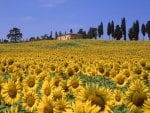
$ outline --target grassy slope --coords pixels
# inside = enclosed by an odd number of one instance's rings
[[[150,59],[150,42],[148,41],[110,41],[92,40],[72,40],[62,41],[54,40],[52,41],[40,41],[30,42],[18,43],[0,44],[0,52],[3,53],[10,53],[8,52],[14,53],[16,52],[17,54],[27,52],[37,52],[41,53],[46,51],[48,52],[53,51],[57,51],[61,52],[63,49],[63,52],[67,52],[69,48],[80,52],[81,53],[86,54],[90,52],[92,54],[102,55],[111,56],[115,55],[119,53],[122,56],[134,55],[138,57],[138,56],[143,58],[145,57],[149,57]],[[73,50],[70,54],[74,53],[74,51]]]

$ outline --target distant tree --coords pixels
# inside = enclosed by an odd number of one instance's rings
[[[62,34],[61,30],[59,33],[59,36],[63,35]]]
[[[86,33],[87,32],[82,30],[84,29],[79,29],[78,34],[82,34],[84,39],[87,38]]]
[[[121,27],[124,38],[125,41],[126,39],[126,22],[125,18],[123,18],[121,23]]]
[[[42,40],[45,40],[49,38],[48,34],[43,34],[45,35],[41,36]]]
[[[92,32],[91,28],[90,28],[87,34],[87,38],[90,39],[92,39],[93,38],[92,33]]]
[[[102,21],[98,27],[98,35],[100,39],[103,35],[103,24]]]
[[[133,27],[131,27],[128,32],[128,36],[130,40],[135,40],[136,36],[136,34]]]
[[[116,38],[115,37],[114,31],[115,33],[114,28],[114,22],[113,19],[110,25],[111,33],[112,38]]]
[[[78,33],[81,34],[83,34],[83,29],[79,29]]]
[[[142,24],[141,30],[143,37],[143,41],[145,36],[146,30],[145,24]]]
[[[134,28],[135,33],[136,35],[135,40],[139,40],[139,21],[137,19],[133,26]]]
[[[7,34],[8,39],[12,40],[10,41],[12,42],[16,42],[20,40],[22,38],[23,34],[21,33],[19,28],[14,28],[10,30],[9,33],[10,34]]]
[[[37,35],[36,40],[40,40],[40,37],[38,36]]]
[[[65,30],[65,36],[67,34]]]
[[[73,31],[74,30],[70,29],[70,33],[73,33]]]
[[[52,34],[52,30],[49,37],[50,41],[51,40],[53,39]]]
[[[101,25],[98,25],[98,36],[100,39],[101,35]]]
[[[55,39],[59,38],[58,37],[58,33],[56,31],[55,33]]]
[[[150,41],[150,21],[148,21],[146,25],[146,32],[148,35]]]
[[[118,25],[117,25],[114,33],[115,37],[116,40],[120,40],[122,37],[122,31],[120,26]]]
[[[111,28],[111,26],[110,21],[107,26],[107,35],[109,36],[109,40],[110,40]]]
[[[5,38],[3,42],[5,43],[8,43],[8,40],[6,39]]]
[[[135,21],[132,26],[129,30],[128,35],[130,40],[139,40],[139,23],[137,19],[136,23]]]
[[[30,37],[29,41],[35,41],[37,39],[34,37]]]
[[[97,35],[97,28],[90,28],[88,32],[88,38],[92,39],[92,38],[96,39]]]

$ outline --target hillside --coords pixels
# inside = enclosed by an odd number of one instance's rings
[[[1,55],[2,55],[6,53],[8,54],[17,56],[18,55],[23,54],[25,55],[22,55],[27,57],[29,55],[25,54],[26,52],[31,54],[35,52],[36,53],[38,53],[35,55],[42,56],[45,52],[49,53],[45,55],[47,55],[52,53],[53,51],[56,55],[58,53],[60,54],[61,53],[73,55],[76,54],[83,56],[89,57],[93,55],[96,55],[101,58],[113,58],[114,56],[119,57],[125,58],[127,57],[146,58],[150,58],[150,42],[148,41],[114,41],[88,40],[76,40],[62,41],[58,41],[52,40],[54,41],[38,41],[32,42],[18,43],[4,44],[0,44],[0,49]]]
[[[43,113],[47,112],[54,113],[77,113],[81,111],[85,113],[149,113],[150,109],[150,45],[150,41],[114,41],[80,40],[58,41],[41,41],[21,43],[14,43],[0,44],[0,112],[12,113],[26,113],[30,112],[35,113]]]

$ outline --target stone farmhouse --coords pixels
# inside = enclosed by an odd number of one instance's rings
[[[71,33],[67,34],[63,34],[57,37],[57,40],[65,40],[78,39],[83,39],[83,35],[82,34],[74,33]]]

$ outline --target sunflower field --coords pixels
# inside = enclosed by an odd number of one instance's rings
[[[78,40],[60,41],[54,40],[52,41],[39,41],[19,43],[14,43],[0,44],[0,113],[150,113],[150,41],[113,41],[91,40]]]

